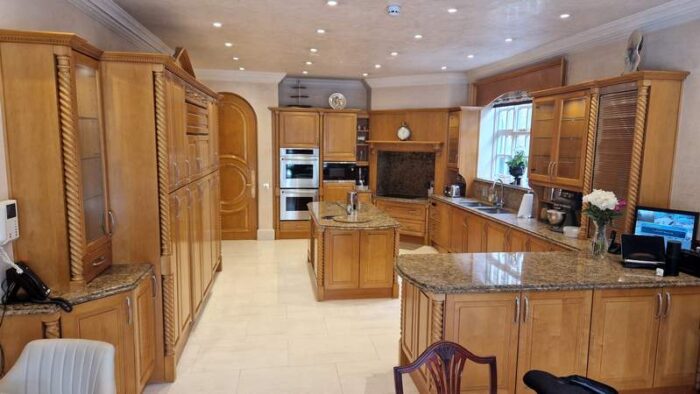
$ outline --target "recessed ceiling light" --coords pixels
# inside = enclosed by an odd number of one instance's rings
[[[449,8],[448,7],[447,12],[453,14],[457,12],[458,10],[455,8]]]
[[[318,51],[318,49],[314,48],[310,48],[310,52],[315,53],[319,52]]]
[[[466,56],[468,57],[466,58],[472,59],[476,56],[474,54],[470,54]]]
[[[217,28],[221,28],[222,27],[222,23],[220,22],[214,22],[212,23],[213,27]]]
[[[365,72],[366,73],[362,73],[363,78],[364,77],[367,77],[369,74]]]
[[[506,44],[507,43],[509,43],[513,41],[513,38],[509,38],[511,37],[505,39]]]
[[[243,67],[239,67],[240,72],[241,71],[245,71],[245,68]]]
[[[441,70],[445,71],[443,70],[447,70],[447,66],[443,66],[442,65]]]
[[[325,34],[326,32],[326,30],[321,28],[317,29],[316,28],[316,33],[319,34]]]
[[[415,37],[413,38],[418,40],[423,38],[424,37],[420,34],[416,34],[413,36]]]
[[[398,56],[398,52],[391,52],[390,55],[394,57]]]
[[[308,73],[308,71],[304,70],[303,69],[302,74],[307,75]]]
[[[234,56],[232,59],[235,61],[239,61],[239,57]]]
[[[225,45],[227,47],[232,47],[233,45],[234,44],[230,42],[226,42]]]
[[[560,17],[562,19],[566,19],[570,18],[571,15],[567,13],[563,13],[565,14],[561,14]]]
[[[334,0],[329,0],[325,3],[329,6],[336,6],[338,5],[338,1]]]
[[[310,61],[306,61],[305,64],[307,65],[311,65],[314,64]]]
[[[375,69],[380,69],[382,67],[381,64],[376,64],[374,65]]]

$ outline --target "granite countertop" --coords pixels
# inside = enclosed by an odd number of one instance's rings
[[[476,199],[466,198],[452,198],[433,194],[432,198],[439,201],[447,203],[451,205],[469,212],[512,227],[545,239],[553,243],[572,250],[587,251],[590,247],[590,241],[567,237],[562,233],[555,232],[549,229],[549,224],[539,221],[535,218],[530,219],[522,218],[517,218],[517,212],[506,210],[510,213],[500,214],[489,214],[472,207],[467,207],[459,204],[459,202],[470,201],[480,201]]]
[[[396,269],[400,276],[425,291],[438,294],[532,290],[562,290],[624,288],[646,288],[692,286],[700,286],[700,279],[683,273],[676,277],[657,277],[655,271],[643,269],[630,269],[622,267],[617,256],[602,260],[592,259],[589,255],[579,252],[553,252],[519,253],[506,253],[450,254],[403,255],[399,256]]]
[[[312,202],[307,205],[313,219],[318,225],[322,227],[344,229],[366,229],[395,228],[400,226],[400,223],[385,213],[380,209],[370,204],[360,204],[360,208],[356,218],[364,222],[351,223],[353,222],[340,222],[333,219],[333,217],[340,217],[346,220],[353,220],[347,214],[341,203],[329,202]],[[369,219],[368,222],[363,220]]]
[[[52,297],[61,297],[67,300],[74,305],[110,296],[119,293],[135,289],[141,279],[152,274],[152,264],[114,264],[83,288],[71,290],[64,292],[56,292]],[[22,303],[20,304],[8,304],[5,314],[6,316],[19,315],[24,315],[47,314],[62,311],[58,306],[51,304],[42,304]]]

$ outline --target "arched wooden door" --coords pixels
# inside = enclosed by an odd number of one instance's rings
[[[256,239],[258,225],[257,216],[258,207],[257,200],[257,184],[256,180],[257,166],[257,126],[256,115],[250,104],[244,98],[232,93],[221,93],[219,104],[219,133],[221,205],[220,212],[221,216],[222,238],[230,240],[241,239]]]

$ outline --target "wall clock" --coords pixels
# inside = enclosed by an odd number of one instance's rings
[[[404,141],[409,139],[411,135],[411,131],[408,127],[408,126],[404,121],[401,126],[401,127],[398,128],[397,132],[397,136],[399,140]]]

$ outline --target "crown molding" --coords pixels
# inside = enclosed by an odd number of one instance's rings
[[[412,86],[450,85],[457,84],[467,85],[469,81],[466,74],[462,73],[437,73],[435,74],[426,74],[410,75],[391,77],[368,78],[364,79],[371,88],[397,87]]]
[[[476,80],[531,63],[541,61],[556,56],[564,55],[570,52],[590,48],[619,40],[626,39],[632,31],[639,29],[646,33],[674,26],[694,20],[700,19],[700,0],[673,0],[666,3],[648,9],[555,41],[540,46],[515,55],[503,60],[470,70],[467,74],[470,80]]]
[[[159,38],[112,0],[66,0],[70,3],[100,23],[141,48],[145,51],[154,51],[170,55],[174,55],[174,50],[167,45]]]
[[[286,75],[286,73],[280,72],[270,72],[244,71],[221,69],[195,69],[198,80],[209,81],[245,82],[250,83],[271,83],[278,84]]]

